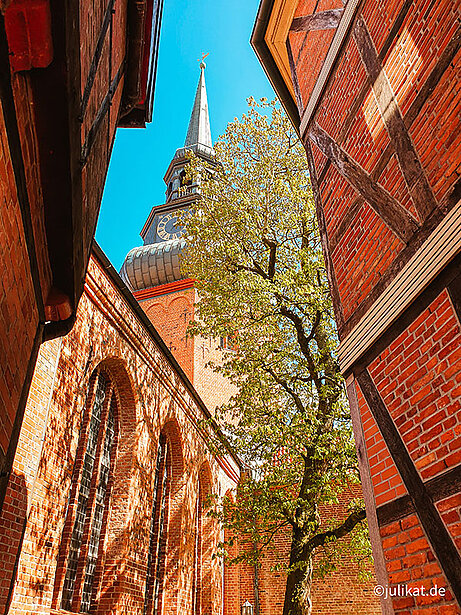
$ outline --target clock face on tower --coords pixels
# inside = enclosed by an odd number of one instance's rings
[[[157,226],[157,234],[161,239],[166,240],[179,239],[182,235],[182,229],[178,222],[178,216],[174,212],[170,212],[165,214],[159,218]]]

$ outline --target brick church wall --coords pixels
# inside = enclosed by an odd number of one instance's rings
[[[67,539],[70,529],[68,515],[74,514],[79,471],[82,462],[81,433],[85,434],[88,421],[87,395],[94,369],[103,369],[115,385],[119,424],[109,506],[102,530],[101,556],[97,568],[96,613],[139,613],[143,607],[156,458],[160,431],[165,432],[171,447],[172,471],[166,553],[166,575],[163,587],[164,614],[191,613],[196,518],[195,514],[199,483],[220,494],[234,489],[239,469],[232,458],[215,458],[206,448],[207,435],[197,423],[204,414],[168,360],[94,257],[91,262],[76,324],[68,336],[42,345],[32,384],[1,521],[0,570],[0,609],[4,608],[8,597],[18,543],[23,541],[9,613],[65,613],[60,607]],[[220,536],[218,525],[202,516],[202,575],[206,575],[210,614],[221,614],[222,594],[222,562],[211,557]]]
[[[195,292],[193,288],[157,296],[140,301],[140,305],[156,328],[190,380],[194,380],[194,340],[187,333],[187,328],[194,315],[194,306]]]
[[[207,364],[211,361],[217,365],[223,362],[223,352],[232,352],[232,350],[220,348],[220,340],[198,336],[194,338],[186,334],[189,323],[195,319],[195,304],[198,300],[196,291],[191,288],[165,294],[157,294],[162,287],[155,287],[156,296],[145,299],[140,299],[140,305],[159,332],[165,342],[193,384],[195,388],[209,410],[213,411],[216,407],[226,403],[235,392],[235,388],[228,379],[217,373]]]
[[[211,412],[215,408],[227,403],[231,397],[237,392],[237,388],[223,375],[214,371],[207,363],[211,362],[216,365],[221,365],[226,358],[226,354],[234,351],[228,347],[227,339],[205,338],[198,335],[194,342],[194,385]]]

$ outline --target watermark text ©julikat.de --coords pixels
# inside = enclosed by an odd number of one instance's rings
[[[435,584],[435,585],[429,588],[419,585],[414,585],[399,584],[390,586],[376,585],[373,590],[375,595],[379,597],[389,598],[402,597],[425,596],[437,596],[444,597],[446,593],[446,587],[440,587]]]

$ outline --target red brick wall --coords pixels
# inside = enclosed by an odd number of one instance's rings
[[[189,324],[195,317],[195,303],[198,299],[196,291],[192,288],[141,300],[140,304],[183,369],[190,379],[201,398],[212,412],[216,407],[228,402],[235,389],[228,379],[215,372],[207,363],[212,362],[218,365],[223,362],[223,352],[217,339],[198,336],[194,338],[186,334]]]
[[[408,450],[423,479],[428,479],[461,463],[461,334],[460,325],[446,291],[441,294],[370,366],[370,372],[378,390],[402,436]]]
[[[210,337],[206,338],[197,335],[194,341],[194,386],[211,412],[217,407],[227,403],[229,400],[237,391],[236,387],[231,383],[229,379],[219,373],[215,372],[209,364],[210,362],[217,366],[221,365],[226,358],[226,353],[232,353],[234,350],[227,348],[227,340],[222,340]]]
[[[443,74],[418,114],[409,113],[416,97],[453,36],[459,23],[460,11],[458,4],[447,1],[430,7],[428,2],[413,3],[383,59],[382,64],[429,183],[438,202],[446,199],[460,175],[461,141],[454,135],[461,111],[459,53]],[[422,222],[413,205],[396,158],[392,151],[386,165],[379,170],[379,162],[391,142],[373,94],[367,83],[366,74],[354,38],[350,37],[318,110],[315,119],[339,145],[414,216]],[[405,246],[367,204],[363,202],[347,226],[347,230],[335,244],[331,254],[346,322],[379,281]],[[331,166],[320,188],[330,241],[357,200],[357,194],[336,169]],[[363,16],[379,55],[396,15],[404,4],[400,2],[364,3]],[[310,58],[297,64],[298,78],[307,78],[318,73]],[[313,145],[318,175],[322,172],[327,158]],[[301,92],[311,90],[301,82]],[[353,103],[361,102],[357,110]],[[311,39],[313,33],[309,33],[307,41]]]
[[[445,289],[370,365],[369,370],[374,382],[396,425],[421,477],[425,481],[459,466],[461,458],[460,447],[461,394],[460,325],[447,292]],[[429,603],[433,605],[434,613],[458,613],[451,590],[417,518],[414,514],[380,528],[390,585],[403,583],[427,587],[437,586],[446,588],[445,596],[397,597],[393,599],[394,610],[398,613],[421,608]],[[390,502],[407,493],[365,401],[359,390],[359,401],[367,446],[375,499],[377,506]],[[460,494],[436,501],[436,505],[456,545],[460,549]]]
[[[206,436],[198,425],[202,415],[181,381],[97,263],[92,262],[75,327],[67,337],[42,345],[33,381],[7,496],[7,504],[1,522],[3,526],[0,550],[0,605],[5,605],[16,551],[28,504],[29,512],[10,613],[59,612],[64,546],[62,539],[67,513],[76,505],[72,490],[72,472],[79,473],[78,442],[85,429],[85,402],[91,374],[101,365],[116,385],[119,408],[119,431],[112,489],[98,574],[97,613],[138,613],[143,605],[155,465],[160,429],[165,429],[172,444],[173,476],[170,495],[166,569],[167,573],[164,589],[165,613],[190,613],[193,561],[191,554],[199,470],[205,462],[208,466],[212,491],[223,493],[235,486],[235,482],[206,448]],[[221,613],[222,563],[209,557],[220,536],[215,522],[209,527],[208,550],[203,557],[203,565],[211,581],[211,599],[214,614]],[[45,436],[42,449],[40,437]]]
[[[79,3],[80,44],[74,46],[76,53],[80,53],[81,73],[76,75],[78,64],[63,59],[60,54],[65,53],[65,17],[58,6],[52,8],[52,14],[55,57],[51,67],[11,74],[11,101],[5,96],[0,109],[0,239],[1,249],[0,262],[3,278],[0,325],[0,463],[7,448],[22,389],[27,396],[26,372],[33,352],[33,342],[40,321],[43,326],[46,319],[37,306],[29,260],[36,257],[37,265],[36,293],[45,304],[54,279],[48,251],[51,239],[59,232],[58,242],[68,246],[65,258],[70,264],[68,286],[72,287],[76,265],[72,268],[72,246],[78,252],[78,243],[82,241],[83,253],[78,267],[81,281],[90,251],[117,122],[123,87],[122,77],[108,112],[99,128],[89,158],[81,171],[80,166],[81,151],[115,74],[125,58],[127,0],[116,0],[114,6],[113,25],[108,29],[88,104],[81,126],[80,139],[73,141],[66,132],[67,127],[52,115],[44,98],[43,83],[51,83],[55,86],[48,94],[54,97],[51,109],[56,107],[55,99],[60,101],[59,111],[64,117],[80,104],[80,96],[85,89],[107,5],[103,0],[88,0]],[[78,220],[78,214],[72,218],[69,194],[73,191],[75,213],[82,209],[82,228],[68,229],[69,236],[58,226],[45,229],[46,218],[54,220],[52,200],[61,189],[58,207],[62,212],[64,200],[69,212],[67,220]],[[30,220],[30,234],[25,236],[18,199],[23,179],[23,208]],[[19,141],[12,160],[9,139],[16,139],[12,133],[15,123],[19,134]],[[70,89],[65,97],[68,76],[71,83],[81,83],[81,93]],[[37,138],[37,131],[54,145],[47,150]],[[78,173],[71,176],[72,159],[77,159]],[[7,133],[4,110],[9,105],[9,124]],[[71,116],[71,133],[75,125],[80,126],[80,122]],[[78,203],[78,184],[81,179],[83,192]],[[59,150],[59,160],[53,159],[55,144]],[[55,131],[58,124],[61,128],[56,136]],[[63,70],[55,69],[62,62]],[[50,189],[50,183],[59,187]],[[69,237],[75,231],[77,237]],[[73,74],[66,75],[64,69]]]
[[[323,55],[327,50],[332,40],[334,33],[333,29],[319,30],[313,31],[309,37],[305,37],[305,32],[291,32],[289,38],[293,57],[296,63],[300,68],[309,65],[309,70],[299,70],[299,82],[303,103],[306,104],[312,91],[321,68]],[[331,9],[343,8],[342,0],[321,0],[319,3],[314,0],[301,0],[298,4],[294,17],[299,17],[316,13]]]
[[[328,615],[377,615],[381,612],[378,598],[373,594],[374,578],[364,582],[358,579],[358,566],[346,549],[338,560],[338,570],[322,578],[314,576],[311,595],[313,608],[313,613]],[[285,595],[286,575],[282,567],[288,564],[291,544],[291,533],[288,528],[278,533],[273,544],[266,552],[258,572],[258,583],[260,610],[260,615],[282,615]],[[240,579],[239,590],[240,599],[242,603],[247,599],[254,605],[254,567],[240,565],[239,575]],[[340,519],[347,515],[346,506],[348,500],[359,495],[360,491],[358,488],[354,493],[343,494],[338,505],[332,505],[324,510],[322,516]],[[230,549],[234,558],[238,550],[236,545]],[[235,613],[229,609],[229,615]]]
[[[16,453],[15,461],[5,500],[3,513],[0,519],[0,533],[1,539],[0,550],[2,559],[0,579],[0,604],[4,605],[7,597],[17,551],[21,544],[24,521],[32,509],[32,502],[35,497],[35,509],[41,509],[41,503],[38,494],[43,497],[51,487],[50,483],[42,485],[36,481],[46,459],[42,458],[44,432],[47,422],[61,344],[61,340],[54,340],[42,346],[40,357],[40,365],[30,389],[27,406],[28,411],[24,420],[21,433],[21,444]],[[42,549],[41,553],[36,553],[34,558],[29,558],[29,567],[37,569],[37,578],[47,579],[49,566],[47,543],[53,534],[53,528],[55,521],[53,508],[49,507],[45,514],[45,522],[41,535],[36,538]],[[53,489],[59,490],[59,486],[55,485]]]
[[[455,615],[460,612],[433,552],[428,543],[416,516],[412,515],[406,518],[381,528],[381,533],[388,572],[390,586],[406,585],[414,587],[423,587],[428,590],[435,586],[446,589],[444,599],[441,600],[440,595],[428,596],[408,596],[402,595],[393,597],[392,602],[395,613],[431,612],[437,615]]]
[[[6,453],[24,381],[39,318],[34,293],[26,242],[17,192],[11,156],[2,110],[0,106],[0,266],[2,273],[2,289],[0,297],[0,458]]]
[[[187,333],[187,328],[190,322],[194,317],[194,305],[195,293],[194,289],[187,289],[178,292],[162,295],[141,301],[140,305],[146,313],[166,344],[172,352],[176,359],[192,382],[194,377],[194,340]]]

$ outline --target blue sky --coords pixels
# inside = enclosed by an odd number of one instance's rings
[[[223,132],[228,122],[241,115],[247,109],[246,100],[248,96],[274,98],[274,93],[249,43],[251,33],[260,0],[234,0],[230,2],[206,0],[165,0],[161,35],[153,120],[146,129],[118,129],[104,194],[96,236],[97,240],[118,271],[129,249],[142,244],[139,234],[152,206],[163,203],[165,187],[163,177],[175,150],[183,145],[199,75],[199,62],[202,52],[211,54],[206,58],[207,69],[205,73],[212,135],[214,141]]]

